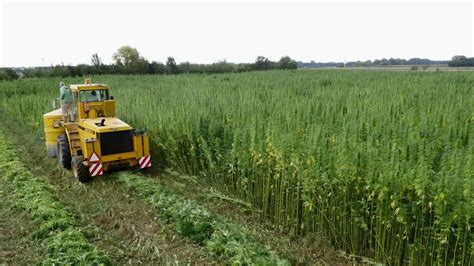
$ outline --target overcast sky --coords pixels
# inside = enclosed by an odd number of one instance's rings
[[[92,53],[98,53],[105,63],[112,63],[112,55],[120,46],[129,45],[136,48],[146,59],[164,62],[168,56],[172,56],[179,62],[212,63],[223,59],[233,62],[252,62],[259,54],[276,61],[284,54],[301,61],[334,61],[371,60],[384,57],[407,58],[418,57],[434,59],[449,59],[454,55],[473,56],[473,3],[469,1],[455,3],[447,2],[427,2],[411,3],[406,1],[394,3],[384,2],[301,2],[297,3],[285,2],[222,2],[192,3],[176,2],[171,3],[146,1],[138,3],[129,1],[82,2],[62,1],[49,2],[39,1],[18,1],[0,0],[1,27],[0,38],[0,65],[8,67],[90,63]]]

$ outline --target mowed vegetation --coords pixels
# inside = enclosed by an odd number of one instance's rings
[[[2,189],[9,190],[9,193],[14,195],[15,201],[13,208],[26,211],[34,222],[38,223],[38,228],[28,236],[33,240],[37,241],[44,249],[44,253],[42,258],[37,258],[37,262],[43,265],[78,265],[82,264],[103,265],[112,265],[112,260],[95,246],[88,243],[84,233],[80,229],[76,227],[73,215],[68,212],[63,204],[54,196],[52,187],[45,183],[28,171],[26,167],[21,163],[14,151],[14,146],[2,135],[0,135],[0,171],[2,180]]]
[[[322,233],[338,248],[390,264],[418,264],[451,263],[469,265],[474,262],[474,146],[473,141],[474,105],[474,73],[465,72],[449,73],[445,72],[415,73],[374,71],[278,71],[215,75],[150,76],[97,76],[93,81],[111,85],[120,117],[138,128],[147,130],[153,142],[155,166],[198,176],[202,182],[214,186],[231,195],[238,196],[261,210],[264,217],[272,221],[280,230],[297,236],[312,232]],[[25,79],[0,83],[0,106],[2,110],[42,131],[42,114],[50,109],[50,103],[58,94],[57,79]],[[68,83],[82,83],[82,79],[67,79]]]

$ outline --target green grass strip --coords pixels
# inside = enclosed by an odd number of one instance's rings
[[[39,263],[45,265],[111,265],[113,260],[97,249],[97,247],[89,243],[81,230],[76,227],[74,219],[71,214],[66,211],[64,205],[54,196],[52,186],[43,182],[29,171],[20,161],[15,153],[14,146],[0,134],[0,169],[1,177],[12,189],[16,199],[16,203],[14,207],[29,212],[33,220],[39,224],[39,228],[30,235],[34,240],[39,241],[45,250],[45,257]]]
[[[180,197],[175,194],[168,191],[159,183],[149,179],[125,172],[118,173],[118,181],[126,185],[127,188],[133,190],[142,198],[153,205],[159,213],[160,217],[170,223],[176,224],[175,228],[178,234],[192,240],[198,244],[205,247],[212,256],[218,257],[222,256],[228,258],[233,265],[288,265],[287,261],[278,257],[278,255],[268,247],[261,244],[248,232],[240,226],[230,223],[222,217],[212,214],[198,204],[191,200]]]

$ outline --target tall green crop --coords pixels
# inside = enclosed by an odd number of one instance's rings
[[[456,263],[468,265],[474,263],[474,161],[473,127],[474,119],[474,72],[439,72],[423,73],[379,71],[273,71],[222,75],[140,76],[97,76],[94,81],[112,85],[120,117],[134,126],[148,130],[153,143],[155,161],[157,165],[200,176],[202,180],[231,194],[236,195],[260,208],[265,217],[296,235],[314,232],[324,233],[336,247],[390,264],[411,264]],[[0,83],[1,109],[41,129],[41,116],[56,92],[57,79],[33,79]]]

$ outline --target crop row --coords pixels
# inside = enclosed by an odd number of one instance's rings
[[[177,233],[183,237],[190,239],[199,245],[204,246],[211,255],[217,257],[223,257],[227,259],[234,265],[284,265],[288,263],[279,257],[267,247],[260,243],[253,237],[251,233],[219,216],[211,213],[191,200],[180,197],[175,194],[168,191],[163,187],[157,181],[125,172],[118,173],[118,181],[122,183],[129,189],[134,191],[147,202],[154,206],[160,217],[167,222],[175,224],[175,229]]]
[[[73,216],[65,210],[65,206],[54,196],[52,188],[37,177],[31,174],[20,161],[15,153],[14,146],[0,134],[0,168],[1,178],[13,189],[16,201],[14,207],[28,212],[31,216],[33,221],[40,226],[29,236],[45,248],[45,255],[39,263],[46,265],[89,265],[94,264],[111,265],[113,261],[109,257],[87,241],[85,235],[75,224]]]

